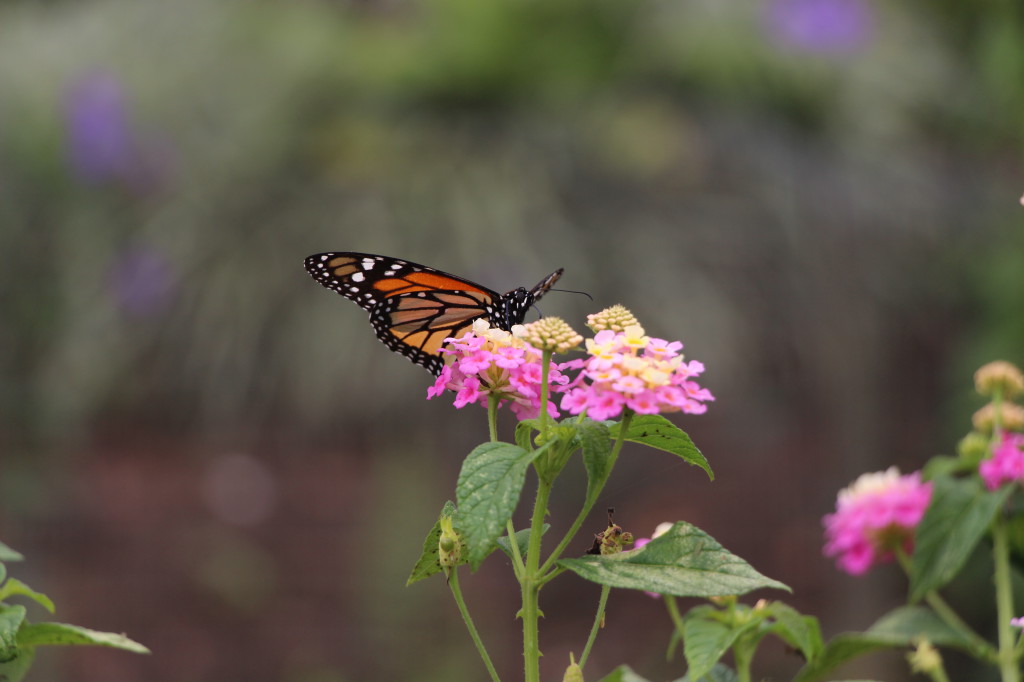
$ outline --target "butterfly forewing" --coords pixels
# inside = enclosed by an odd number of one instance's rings
[[[320,284],[352,300],[370,312],[370,320],[376,334],[390,349],[406,356],[438,375],[444,366],[440,350],[446,338],[460,336],[470,329],[475,319],[486,318],[494,325],[505,329],[522,322],[530,305],[545,294],[562,273],[561,269],[551,274],[530,291],[518,289],[501,296],[488,288],[456,276],[408,261],[369,254],[349,252],[334,252],[313,255],[305,259],[305,268]]]

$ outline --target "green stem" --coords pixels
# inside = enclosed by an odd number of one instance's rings
[[[993,646],[973,630],[963,621],[938,593],[933,590],[928,592],[925,596],[925,600],[941,619],[968,639],[977,656],[990,661],[996,661],[997,653]]]
[[[1006,524],[1001,517],[996,520],[993,529],[993,556],[995,567],[994,580],[995,584],[998,627],[998,658],[1002,682],[1020,682],[1020,669],[1016,662],[1014,634],[1010,621],[1013,616],[1013,597],[1009,563],[1009,542]]]
[[[579,662],[580,668],[584,667],[597,636],[598,632],[602,626],[607,602],[611,587],[603,584],[593,625]]]
[[[991,401],[993,409],[992,443],[998,442],[1002,428],[1002,419],[1001,408],[1003,391],[1001,386],[996,386],[993,391],[992,399]]]
[[[545,349],[542,353],[542,371],[541,394],[540,421],[540,433],[546,437],[548,430],[548,423],[549,417],[548,412],[549,392],[549,372],[553,351]]]
[[[997,653],[994,647],[976,632],[965,622],[959,616],[934,589],[925,594],[925,600],[933,610],[945,623],[965,637],[970,643],[975,654],[980,658],[993,662],[997,660]],[[901,548],[897,548],[895,554],[900,565],[909,578],[911,574],[910,559]]]
[[[663,595],[663,599],[666,605],[670,617],[679,636],[680,643],[684,637],[684,622],[678,608],[676,597],[669,595]]]
[[[462,595],[459,585],[457,568],[453,568],[450,573],[448,583],[470,635],[488,671],[493,682],[500,682],[500,679],[474,625]]]
[[[525,682],[540,682],[539,664],[540,652],[538,622],[540,614],[539,603],[539,592],[541,587],[539,565],[543,524],[553,484],[538,476],[538,488],[534,506],[527,554],[525,560],[525,565],[521,581],[525,677]]]
[[[494,394],[490,394],[488,397],[488,425],[490,442],[498,442],[497,427],[497,414],[500,398]]]
[[[519,547],[515,537],[515,530],[511,519],[508,519],[506,526],[510,545],[510,549],[513,559],[513,568],[516,579],[521,581],[523,572],[525,565],[520,553]]]
[[[627,411],[619,425],[619,433],[608,459],[605,478],[590,491],[582,509],[562,539],[540,569],[542,575],[548,571],[561,555],[577,533],[591,511],[606,483],[621,451],[632,416],[632,412]]]
[[[751,667],[755,649],[748,644],[742,645],[738,642],[732,647],[732,651],[736,667],[736,671],[739,682],[751,682]]]
[[[541,578],[537,582],[538,586],[542,587],[555,578],[566,571],[567,569],[557,567],[547,573],[543,573]]]

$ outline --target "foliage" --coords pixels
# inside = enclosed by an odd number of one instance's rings
[[[34,602],[51,613],[55,611],[54,603],[44,594],[35,591],[19,580],[7,576],[6,563],[23,560],[22,555],[0,542],[0,680],[7,682],[19,682],[28,672],[35,658],[37,647],[45,645],[87,645],[112,647],[136,653],[149,653],[147,648],[123,635],[92,630],[77,626],[53,622],[32,623],[27,620],[25,606],[6,603],[10,597],[20,596]]]
[[[539,680],[539,595],[541,587],[566,571],[603,586],[594,625],[578,661],[572,653],[565,680],[581,680],[612,588],[639,590],[664,599],[673,627],[669,653],[681,641],[687,669],[684,680],[751,680],[754,657],[764,637],[778,637],[807,661],[795,678],[797,682],[820,681],[849,660],[882,649],[915,648],[907,657],[912,669],[940,682],[947,680],[939,647],[953,648],[999,668],[1004,682],[1020,682],[1020,660],[1024,654],[1024,618],[1013,618],[1013,594],[1009,577],[1010,529],[1018,524],[1008,503],[1024,483],[1024,435],[1004,433],[1004,429],[1024,430],[1024,412],[1007,399],[1024,391],[1024,376],[1012,363],[991,363],[976,373],[976,388],[994,400],[974,416],[977,432],[964,440],[962,464],[941,457],[925,468],[932,480],[923,481],[920,472],[901,477],[897,469],[862,476],[838,495],[836,512],[825,517],[826,552],[853,576],[896,558],[909,574],[911,601],[928,603],[897,608],[862,633],[843,633],[824,643],[817,619],[779,601],[760,600],[752,607],[739,603],[738,596],[763,588],[789,590],[784,583],[768,578],[685,520],[661,525],[652,538],[639,540],[616,524],[610,509],[607,527],[595,536],[593,548],[580,558],[562,556],[610,477],[625,440],[673,453],[711,475],[710,467],[689,436],[656,412],[679,408],[680,400],[661,402],[644,398],[644,393],[679,386],[706,402],[715,398],[687,377],[704,370],[700,363],[683,363],[679,344],[649,338],[632,315],[620,307],[612,317],[629,316],[624,327],[603,312],[587,319],[597,335],[585,342],[590,359],[552,364],[552,347],[544,350],[539,360],[511,362],[499,347],[478,355],[453,351],[453,363],[492,373],[493,379],[479,397],[487,406],[491,439],[467,455],[456,487],[457,507],[448,501],[426,541],[409,583],[443,570],[471,635],[493,681],[499,679],[458,588],[458,566],[468,563],[474,571],[499,543],[510,560],[521,587],[526,682]],[[968,557],[987,536],[993,541],[999,641],[995,647],[969,628],[936,592],[960,573]],[[544,559],[540,555],[548,504],[558,475],[577,452],[589,478],[583,508],[559,544]],[[514,444],[497,441],[495,413],[504,400],[502,378],[514,370],[542,377],[535,418],[520,421]],[[511,523],[531,466],[538,486],[530,528],[516,531]],[[558,421],[549,415],[555,395],[561,393],[561,407],[579,416]],[[622,665],[604,680],[643,681],[632,669]],[[710,600],[681,615],[676,600],[684,596]],[[586,413],[589,408],[623,414],[620,419],[594,421]],[[454,344],[468,349],[479,346],[470,332]],[[521,345],[530,329],[505,335]],[[700,414],[707,406],[699,402],[689,407]],[[723,666],[725,656],[731,655],[735,669]],[[579,369],[575,379],[560,373]]]

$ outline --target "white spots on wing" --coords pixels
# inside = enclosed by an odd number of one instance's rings
[[[322,254],[320,257],[321,262],[325,261],[329,260],[329,255],[327,254]],[[325,267],[321,263],[319,267]]]
[[[364,273],[360,272],[355,272],[357,273],[352,274],[350,279],[355,282],[362,282],[366,279]]]
[[[377,262],[377,260],[372,258],[365,258],[361,263],[362,268],[368,271],[373,269]]]

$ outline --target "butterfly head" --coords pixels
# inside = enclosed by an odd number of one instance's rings
[[[513,325],[522,324],[529,309],[532,306],[536,299],[535,295],[530,291],[522,287],[520,287],[506,293],[502,298],[501,314],[503,318],[499,324],[503,329],[510,330]]]
[[[563,271],[559,269],[548,276],[531,289],[520,287],[505,293],[501,298],[501,304],[498,311],[499,319],[493,321],[504,329],[510,330],[513,325],[522,324],[528,311],[551,287],[559,278]]]

